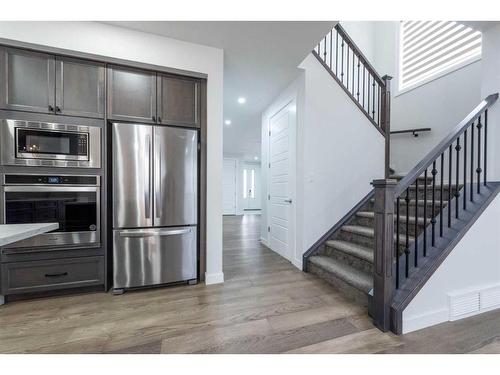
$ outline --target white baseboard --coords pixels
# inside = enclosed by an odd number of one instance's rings
[[[267,247],[269,247],[268,244],[267,239],[263,238],[262,236],[260,239],[261,243]]]
[[[222,283],[224,282],[224,276],[223,272],[219,272],[221,273],[215,273],[211,274],[205,273],[205,284],[208,285]]]
[[[415,316],[405,317],[403,311],[403,334],[404,334],[418,330],[448,321],[449,319],[449,309],[447,308],[442,309],[426,313],[421,315]]]
[[[295,267],[302,271],[303,267],[302,260],[293,259],[291,262]]]

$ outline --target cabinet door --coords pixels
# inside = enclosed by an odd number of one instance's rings
[[[56,113],[65,115],[98,118],[104,118],[104,83],[105,69],[103,64],[67,58],[56,57]]]
[[[107,91],[108,99],[108,116],[110,119],[130,121],[156,123],[156,73],[114,66],[108,69],[108,87]]]
[[[0,107],[6,109],[45,113],[53,113],[54,109],[55,93],[55,61],[54,56],[46,54],[8,48],[0,48]]]
[[[157,91],[158,95],[158,122],[163,124],[200,127],[199,104],[199,80],[181,77],[176,77],[164,75],[159,75]]]

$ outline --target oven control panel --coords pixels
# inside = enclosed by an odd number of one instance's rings
[[[6,174],[4,182],[9,185],[14,184],[29,184],[58,185],[98,185],[98,176],[89,176],[67,175],[32,175],[10,174]]]

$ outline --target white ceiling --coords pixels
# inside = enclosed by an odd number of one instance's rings
[[[243,155],[246,159],[251,160],[256,156],[260,157],[261,131],[261,114],[270,103],[299,73],[297,67],[317,43],[334,26],[336,22],[316,21],[249,22],[225,21],[210,22],[190,21],[121,21],[106,23],[137,30],[161,35],[194,43],[220,48],[224,50],[224,119],[230,119],[232,124],[224,127],[224,153]],[[244,96],[248,101],[243,105],[237,103],[237,97]]]

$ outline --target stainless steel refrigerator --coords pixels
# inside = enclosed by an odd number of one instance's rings
[[[163,126],[121,123],[112,123],[113,239],[113,247],[114,287],[115,293],[122,293],[123,289],[185,281],[195,281],[197,277],[198,155],[198,135],[196,130]]]

